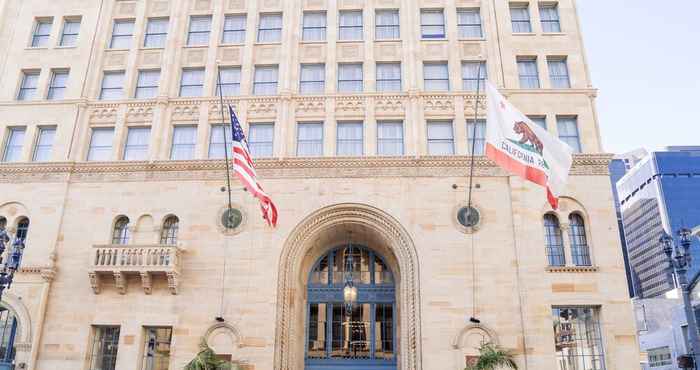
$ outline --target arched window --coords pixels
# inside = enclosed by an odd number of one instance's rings
[[[571,252],[573,263],[578,266],[591,266],[591,261],[589,249],[587,242],[585,226],[583,219],[579,214],[573,213],[569,215],[570,229],[569,233],[571,246]]]
[[[26,240],[26,238],[28,234],[29,223],[29,219],[25,217],[21,219],[20,220],[17,225],[16,239]]]
[[[5,217],[0,216],[0,230],[4,230],[6,228],[7,220]]]
[[[163,227],[161,231],[161,237],[160,244],[167,245],[176,245],[177,241],[179,226],[179,221],[178,217],[174,216],[168,216],[164,222]]]
[[[9,310],[5,307],[0,306],[0,369],[11,368],[15,357],[15,339],[18,327],[18,321],[12,311]]]
[[[549,266],[565,266],[565,260],[563,240],[560,226],[558,218],[552,214],[548,214],[544,216],[545,239],[546,245],[546,253],[548,260]]]
[[[116,220],[114,227],[112,240],[112,244],[117,244],[121,245],[128,244],[130,236],[129,228],[129,218],[125,216],[121,216]]]

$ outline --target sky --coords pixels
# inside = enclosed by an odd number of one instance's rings
[[[652,150],[672,145],[700,145],[700,24],[700,0],[578,0],[577,4],[588,62],[594,87],[599,89],[597,105],[604,151],[611,153],[621,153],[641,147]]]

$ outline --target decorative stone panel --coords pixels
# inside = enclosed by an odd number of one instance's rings
[[[339,0],[338,3],[338,8],[341,9],[363,9],[365,5],[365,1],[363,0]]]
[[[433,115],[452,115],[455,113],[454,110],[453,97],[449,96],[439,95],[428,95],[423,97],[423,103],[424,111],[426,116]]]
[[[326,46],[319,44],[302,44],[301,47],[300,58],[301,62],[310,63],[323,63],[326,59]]]
[[[218,50],[219,59],[223,62],[230,64],[240,65],[243,63],[241,62],[242,48],[240,47],[223,47]]]
[[[129,16],[134,16],[136,11],[136,2],[134,1],[122,1],[124,2],[119,2],[116,8],[115,15],[120,17]]]
[[[325,115],[325,105],[326,97],[307,97],[305,98],[301,98],[296,100],[295,112],[297,116],[321,116]]]
[[[193,10],[200,12],[208,11],[211,10],[212,4],[211,0],[195,0],[193,4]]]
[[[126,122],[152,122],[153,118],[153,104],[146,104],[141,103],[137,104],[130,104],[127,109],[126,116]]]
[[[169,12],[170,2],[165,0],[161,0],[163,1],[153,1],[151,4],[150,11],[150,15],[167,15]]]
[[[98,105],[93,107],[90,111],[90,123],[116,123],[118,104],[106,104],[104,105]]]
[[[145,51],[141,52],[139,65],[141,66],[156,67],[160,67],[162,55],[162,51],[158,50],[153,50],[149,51]]]
[[[375,43],[375,56],[378,61],[400,61],[402,56],[401,45],[401,41],[395,42],[387,42]]]
[[[172,108],[172,114],[171,119],[174,121],[197,121],[199,118],[199,106],[194,104],[185,104],[181,105],[177,105]]]
[[[363,44],[358,42],[359,43],[342,43],[338,44],[338,60],[348,62],[358,62],[362,61],[363,57]]]
[[[476,41],[472,42],[462,42],[461,44],[462,54],[462,58],[466,60],[470,60],[483,59],[485,58],[486,53],[483,47],[483,42]]]
[[[229,0],[227,3],[227,9],[230,10],[245,10],[246,7],[245,0]]]
[[[476,95],[467,95],[463,97],[464,101],[464,114],[468,117],[472,117],[475,113],[476,99]],[[478,104],[478,109],[480,113],[479,116],[484,116],[487,111],[486,100],[485,96],[481,95]]]
[[[304,0],[303,5],[303,9],[306,10],[323,10],[327,9],[327,5],[326,0]]]
[[[278,64],[281,58],[279,45],[256,45],[254,48],[254,60],[255,64]]]
[[[187,66],[200,66],[205,64],[207,52],[207,48],[185,48],[182,55],[183,59],[183,64]]]
[[[392,116],[401,115],[405,113],[405,107],[406,97],[402,96],[379,96],[375,98],[375,115],[379,116],[383,116],[387,115]]]
[[[266,10],[276,10],[280,8],[281,8],[281,0],[262,0],[261,3],[263,9]]]
[[[217,100],[216,102],[212,102],[209,106],[209,120],[217,121],[221,121],[221,117],[222,117],[220,109],[222,104]],[[237,101],[226,99],[224,99],[224,120],[228,119],[228,105],[232,106],[237,115],[240,116],[240,103]]]
[[[435,61],[446,61],[448,58],[448,43],[444,41],[423,41],[421,47],[422,45],[422,52],[426,60]]]
[[[126,64],[128,53],[127,51],[105,51],[104,61],[103,66],[107,69],[125,68]]]
[[[365,98],[361,96],[340,96],[336,98],[336,113],[339,115],[359,115],[364,116],[365,112]]]
[[[253,99],[248,102],[248,108],[247,112],[249,117],[254,117],[259,118],[265,117],[276,118],[279,100],[275,98],[259,98],[257,99]]]

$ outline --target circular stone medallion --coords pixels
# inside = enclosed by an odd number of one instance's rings
[[[235,208],[230,208],[225,211],[222,215],[221,221],[223,226],[228,229],[235,229],[241,225],[243,218],[242,212]]]
[[[477,209],[473,207],[461,207],[457,213],[457,219],[460,224],[465,227],[469,228],[474,227],[478,225],[480,221],[480,215]]]

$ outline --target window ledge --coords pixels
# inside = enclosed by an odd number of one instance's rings
[[[246,44],[244,43],[222,43],[217,46],[222,47],[226,47],[239,46],[243,46]]]
[[[444,42],[449,40],[445,37],[446,38],[421,38],[420,41],[435,42]]]
[[[207,48],[209,47],[208,43],[207,45],[186,45],[182,47],[185,49],[198,49]]]
[[[117,52],[130,51],[130,48],[106,48],[105,51],[108,52]]]
[[[260,45],[280,45],[283,43],[279,42],[256,42],[253,44],[257,46]]]
[[[362,43],[365,41],[363,40],[360,39],[356,40],[337,40],[336,42],[337,44],[350,43]]]
[[[48,47],[33,47],[29,46],[24,49],[26,50],[47,50],[50,48]]]
[[[69,46],[56,46],[55,49],[76,49],[77,47],[77,45],[73,45]]]
[[[162,50],[166,48],[164,47],[143,47],[139,48],[139,50]]]
[[[548,266],[546,269],[547,272],[554,273],[594,273],[599,271],[599,268],[596,266]]]
[[[533,32],[525,32],[519,33],[513,32],[512,35],[515,36],[536,36],[537,34]]]
[[[545,36],[563,36],[567,35],[566,33],[562,32],[544,32],[540,35]]]
[[[309,40],[305,41],[303,40],[299,42],[301,43],[299,44],[327,44],[328,42],[324,40],[313,41]]]
[[[459,38],[458,41],[462,42],[466,41],[479,42],[483,42],[487,41],[485,37],[484,39],[483,37],[481,38]]]
[[[401,42],[404,40],[400,39],[375,39],[374,42],[381,43],[394,43]]]

